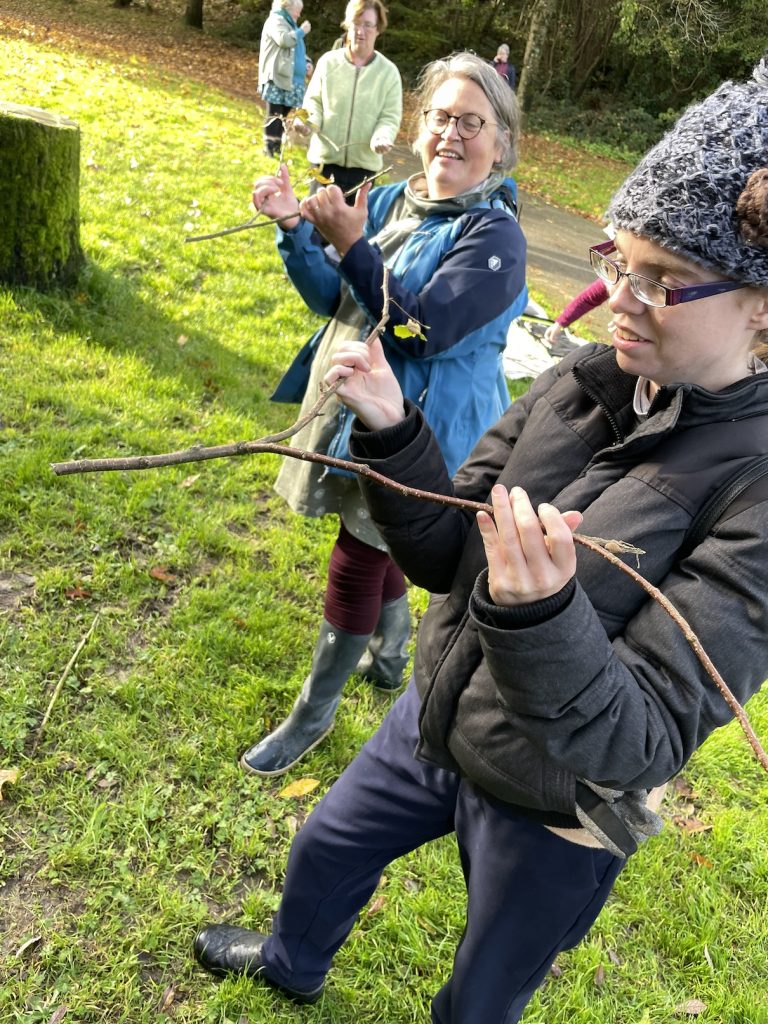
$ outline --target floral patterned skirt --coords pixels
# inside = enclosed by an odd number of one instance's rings
[[[303,100],[305,89],[304,83],[294,87],[290,90],[285,90],[276,86],[273,82],[269,81],[261,87],[261,97],[268,103],[283,105],[292,108],[296,108],[300,107]]]

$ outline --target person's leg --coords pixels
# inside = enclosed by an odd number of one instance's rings
[[[264,143],[266,156],[275,156],[279,154],[281,146],[284,129],[282,117],[288,114],[291,108],[285,105],[267,102],[267,115],[264,127]]]
[[[386,587],[389,601],[405,592],[405,579],[388,554],[356,538],[342,523],[329,563],[329,577],[324,599],[324,618],[338,630],[359,635],[369,635],[374,632],[381,614],[383,595]]]
[[[210,926],[199,935],[195,950],[202,964],[217,974],[223,968],[259,976],[289,991],[317,998],[333,957],[353,927],[358,914],[372,894],[386,865],[396,858],[453,829],[458,776],[415,759],[413,754],[418,738],[419,698],[413,683],[395,703],[379,729],[312,812],[294,840],[290,851],[281,901],[269,938],[253,932],[251,959],[243,955],[248,933],[238,928],[236,957],[229,959],[216,934],[221,929],[226,939],[228,926]],[[216,950],[217,961],[206,957],[206,941]]]
[[[355,538],[342,524],[330,559],[328,584],[324,604],[324,614],[314,652],[312,668],[287,719],[273,731],[245,752],[240,759],[241,766],[247,771],[266,776],[275,776],[287,772],[331,731],[343,688],[365,651],[381,613],[381,597],[384,580],[391,561],[387,554]]]
[[[559,952],[580,942],[598,915],[625,861],[605,851],[574,844],[508,810],[492,805],[464,782],[457,799],[456,830],[468,892],[467,924],[456,954],[452,976],[432,1000],[433,1024],[515,1024]]]

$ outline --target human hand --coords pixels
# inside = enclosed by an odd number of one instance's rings
[[[555,322],[548,327],[545,332],[542,339],[544,344],[548,347],[551,347],[556,341],[564,329],[563,326],[555,321]]]
[[[370,147],[372,151],[378,154],[383,154],[391,150],[393,143],[389,140],[388,135],[376,132],[372,137],[370,143]]]
[[[315,194],[304,199],[300,205],[301,215],[311,223],[315,225],[326,240],[331,243],[342,257],[360,238],[364,237],[364,227],[368,217],[367,196],[371,184],[365,184],[356,193],[354,207],[347,204],[343,193],[338,186],[332,185],[319,189]]]
[[[281,226],[285,228],[295,227],[299,219],[299,202],[292,188],[288,170],[285,164],[281,165],[276,175],[265,176],[257,180],[254,184],[252,199],[253,204],[257,211],[261,212],[274,219],[281,220]]]
[[[330,386],[340,379],[344,381],[335,394],[346,405],[373,431],[395,425],[405,418],[403,395],[398,382],[385,356],[379,336],[369,343],[351,341],[342,343],[332,356],[332,364],[324,378],[324,384]]]
[[[300,28],[305,36],[310,33],[311,29],[311,24],[309,20],[306,20],[301,23]]]
[[[526,493],[521,487],[514,487],[509,493],[503,485],[495,485],[492,490],[493,517],[484,512],[477,513],[477,521],[485,549],[489,568],[489,592],[494,603],[505,608],[535,602],[559,593],[576,572],[576,556],[572,532],[581,524],[581,513],[572,511],[561,514],[553,505],[541,504],[536,513]]]
[[[297,118],[293,118],[291,121],[291,130],[295,132],[298,135],[306,138],[312,133],[312,126]]]

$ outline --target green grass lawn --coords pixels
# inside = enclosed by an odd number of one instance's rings
[[[353,680],[331,738],[287,781],[246,779],[235,763],[241,750],[284,715],[309,664],[335,523],[294,517],[271,493],[278,457],[251,457],[133,473],[55,477],[48,464],[73,458],[151,453],[253,438],[288,424],[292,411],[267,402],[282,369],[316,324],[287,283],[267,229],[190,245],[183,238],[245,221],[254,175],[266,171],[255,108],[135,61],[119,65],[18,40],[2,40],[0,54],[6,98],[68,114],[82,126],[82,239],[90,262],[73,294],[0,291],[0,771],[19,771],[0,791],[0,1024],[45,1024],[64,1006],[66,1023],[323,1021],[335,1024],[403,1024],[428,1020],[428,996],[445,980],[462,926],[463,887],[454,848],[448,840],[394,864],[334,967],[323,1001],[301,1010],[250,981],[215,982],[192,964],[191,940],[209,918],[266,927],[275,911],[290,836],[384,714],[389,701]],[[600,922],[583,946],[563,958],[525,1016],[526,1024],[654,1024],[686,1018],[675,1007],[700,999],[706,1024],[768,1023],[768,783],[735,727],[713,738],[686,771],[687,788],[671,796],[666,831],[629,864]],[[66,679],[36,749],[39,726],[55,686],[98,613],[96,627]],[[749,707],[757,731],[768,736],[768,703],[760,696]],[[307,797],[284,796],[285,783],[299,777],[318,781]],[[413,591],[417,618],[426,597]]]

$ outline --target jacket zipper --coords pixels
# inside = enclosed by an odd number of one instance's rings
[[[574,368],[572,372],[575,380],[580,388],[587,396],[605,415],[612,429],[615,439],[615,444],[621,444],[625,439],[612,412],[606,406],[584,383]]]
[[[355,73],[352,97],[350,108],[350,114],[349,118],[343,157],[342,166],[348,166],[347,162],[350,142],[350,138],[354,109],[356,91],[360,72],[364,69],[356,66]]]

